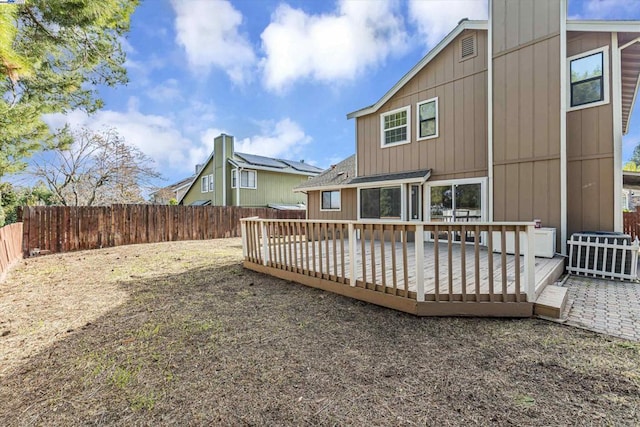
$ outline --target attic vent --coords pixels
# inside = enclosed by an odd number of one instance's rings
[[[461,49],[460,50],[461,55],[460,56],[460,60],[465,60],[476,56],[477,52],[476,51],[476,38],[474,33],[461,39],[460,44]]]

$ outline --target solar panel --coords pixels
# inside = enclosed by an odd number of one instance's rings
[[[307,172],[316,173],[322,172],[322,169],[319,168],[309,164],[301,162],[282,159],[281,161],[285,163],[291,167],[299,171]]]
[[[271,158],[256,155],[241,153],[234,153],[239,157],[243,159],[247,162],[254,165],[277,168],[282,169],[286,167],[286,165],[279,161]]]

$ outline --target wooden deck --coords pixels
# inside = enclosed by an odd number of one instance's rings
[[[564,259],[560,257],[549,259],[526,256],[528,248],[516,249],[517,253],[526,252],[519,256],[493,252],[491,237],[486,247],[474,242],[463,244],[445,240],[437,244],[432,242],[407,242],[408,237],[422,235],[422,230],[442,233],[440,225],[422,224],[373,225],[357,223],[347,224],[300,222],[261,222],[255,219],[249,228],[245,226],[247,234],[242,240],[245,247],[245,267],[271,275],[373,303],[420,315],[533,316],[534,302],[546,286],[556,280],[564,272]],[[533,230],[518,224],[485,224],[473,227],[471,235],[477,237],[499,232],[503,241],[508,232],[524,233]],[[448,234],[469,232],[465,225],[446,226]],[[375,239],[357,239],[357,230],[377,234]]]
[[[506,277],[502,277],[502,253],[491,253],[484,247],[479,248],[479,264],[477,269],[474,260],[466,262],[466,274],[462,274],[461,263],[463,258],[462,252],[470,253],[469,249],[459,244],[453,245],[450,255],[446,243],[439,243],[438,248],[438,269],[436,266],[434,253],[436,249],[434,243],[424,242],[424,264],[423,262],[425,299],[429,301],[435,300],[435,295],[439,293],[444,300],[448,299],[447,294],[453,295],[453,300],[462,300],[464,294],[471,300],[476,293],[487,295],[494,291],[513,296],[516,292],[515,276],[516,272],[516,260],[514,255],[506,255]],[[355,277],[358,286],[363,287],[384,286],[387,293],[402,294],[406,291],[417,293],[415,247],[409,244],[406,250],[406,264],[399,265],[402,270],[406,269],[406,274],[399,274],[391,269],[380,267],[393,265],[393,258],[400,259],[404,258],[402,243],[397,243],[363,240],[357,239]],[[290,253],[286,249],[282,256],[286,264],[293,266],[294,271],[304,271],[313,270],[318,272],[318,276],[351,283],[351,257],[346,249],[348,244],[346,240],[330,241],[296,242]],[[535,258],[536,289],[540,290],[549,283],[549,279],[559,267],[564,269],[564,258],[557,256],[553,258]],[[365,254],[364,259],[370,259],[373,252],[375,271],[367,271],[366,264],[361,262],[363,246]],[[493,264],[493,291],[489,279],[489,257]],[[524,276],[524,263],[519,261],[519,275]],[[269,261],[268,265],[283,267],[278,261]],[[277,245],[270,249],[277,254],[281,248]],[[449,256],[453,267],[449,270]],[[439,279],[436,284],[436,273]]]

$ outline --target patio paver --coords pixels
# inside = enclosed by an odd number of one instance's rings
[[[568,300],[562,318],[566,324],[621,338],[640,342],[640,283],[634,283],[592,278],[581,277],[571,275],[563,285],[568,289]]]

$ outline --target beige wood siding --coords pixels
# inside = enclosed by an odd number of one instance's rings
[[[567,154],[568,160],[567,171],[568,233],[591,230],[605,230],[612,231],[614,227],[614,198],[613,121],[612,103],[567,112]],[[567,38],[567,57],[605,46],[610,46],[611,33],[591,33],[569,32]],[[611,95],[611,79],[609,79],[609,86]]]
[[[355,188],[347,188],[341,190],[341,211],[321,211],[321,191],[309,191],[307,197],[307,219],[328,220],[357,220],[357,197]]]
[[[432,168],[432,179],[436,180],[487,176],[487,113],[486,109],[487,85],[487,47],[486,31],[467,31],[461,34],[414,77],[375,113],[357,118],[357,136],[358,176],[399,172],[427,168]],[[411,106],[410,116],[411,124],[411,143],[381,149],[380,114],[409,105]],[[438,96],[438,138],[416,141],[417,130],[416,103]],[[460,62],[460,39],[474,33],[477,38],[477,56]]]
[[[494,99],[493,104],[494,154],[494,221],[529,221],[541,218],[543,225],[557,228],[559,245],[560,206],[560,2],[556,0],[527,1],[495,0],[493,4],[493,79]]]

